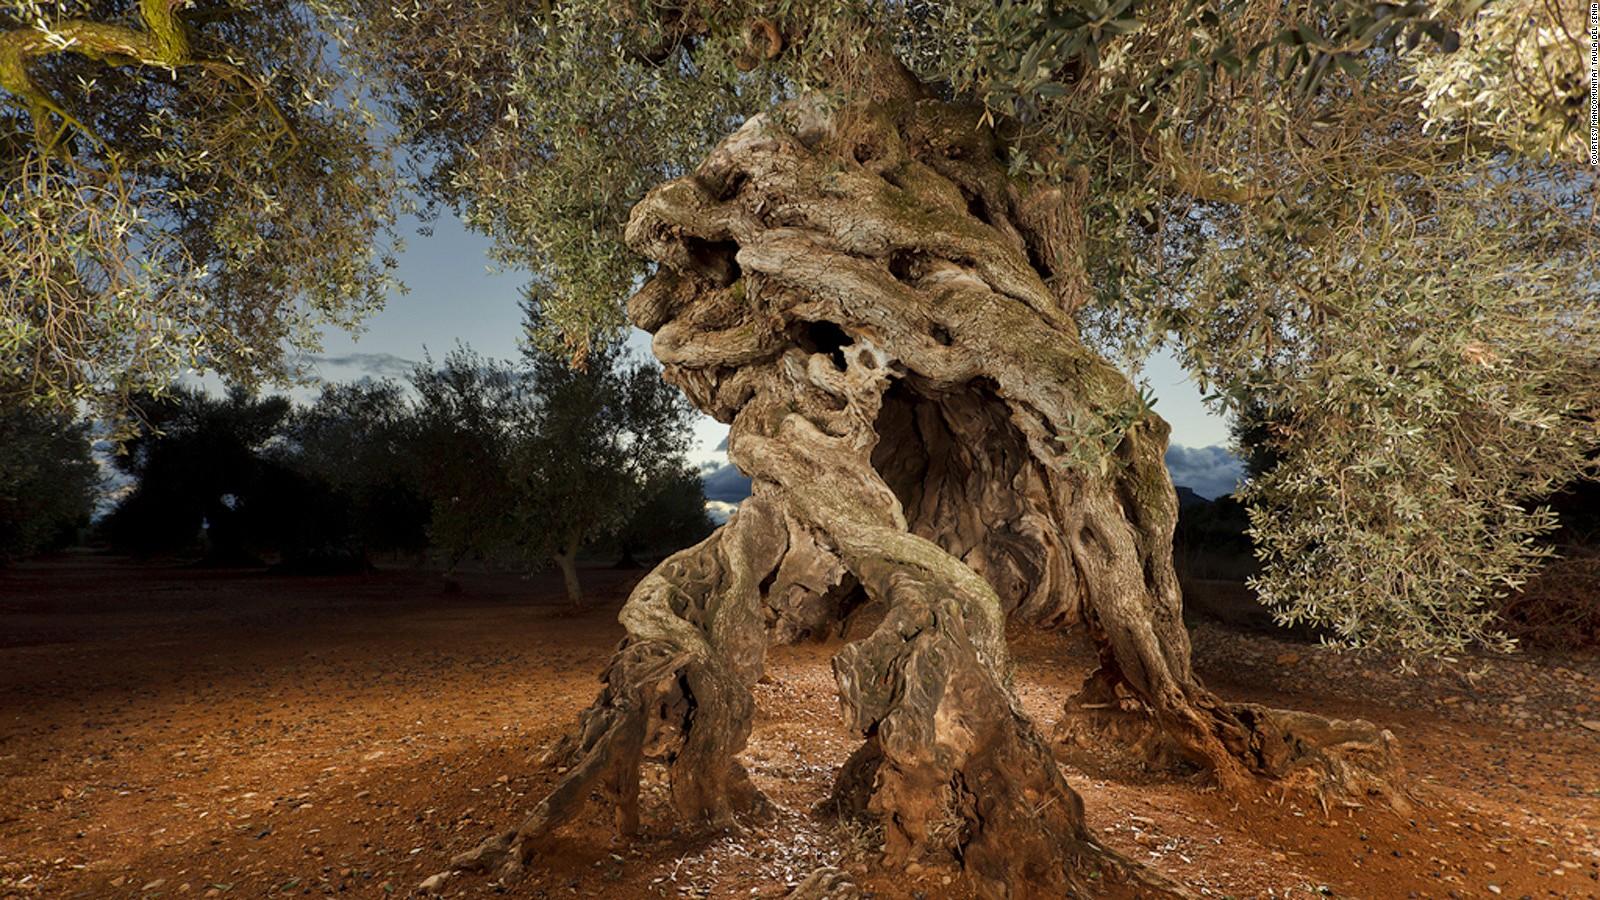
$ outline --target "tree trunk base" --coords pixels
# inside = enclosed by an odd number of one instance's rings
[[[700,544],[673,555],[638,583],[619,617],[629,634],[608,665],[600,694],[579,719],[578,726],[545,755],[545,767],[566,765],[564,776],[518,828],[495,836],[450,861],[451,871],[489,873],[502,882],[515,880],[546,838],[579,815],[592,793],[599,793],[613,809],[618,834],[628,838],[638,832],[641,769],[648,760],[667,766],[674,810],[685,824],[734,827],[736,814],[762,811],[767,803],[735,758],[748,738],[753,705],[750,688],[760,676],[766,643],[759,607],[759,584],[775,567],[785,542],[779,520],[759,501],[753,501],[730,523]]]

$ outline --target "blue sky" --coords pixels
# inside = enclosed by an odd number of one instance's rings
[[[490,272],[487,238],[467,231],[453,216],[442,215],[429,236],[410,234],[397,274],[411,292],[392,296],[383,310],[367,319],[363,333],[354,336],[333,329],[325,334],[325,351],[313,360],[312,371],[326,381],[345,381],[365,376],[400,377],[429,351],[436,359],[461,342],[490,357],[510,358],[517,354],[521,330],[520,288],[525,276],[516,272]],[[1205,408],[1199,391],[1172,357],[1160,354],[1150,360],[1144,372],[1157,398],[1157,410],[1172,426],[1172,450],[1167,459],[1176,481],[1210,498],[1227,492],[1238,474],[1237,465],[1222,447],[1228,440],[1226,421]],[[704,416],[696,429],[695,463],[722,463],[723,455],[718,449],[727,428]],[[648,335],[636,331],[632,343],[640,353],[648,353]]]

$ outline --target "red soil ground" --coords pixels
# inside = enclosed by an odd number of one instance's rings
[[[286,897],[291,895],[404,896],[457,852],[520,820],[555,777],[534,764],[594,695],[597,675],[621,634],[614,612],[637,573],[586,572],[595,606],[573,616],[550,579],[469,576],[461,593],[444,594],[435,575],[397,570],[350,578],[298,578],[156,567],[73,556],[0,572],[0,897]],[[1479,661],[1475,677],[1456,670],[1409,677],[1323,649],[1202,624],[1195,636],[1200,673],[1225,696],[1379,721],[1399,735],[1418,807],[1410,818],[1373,808],[1329,814],[1297,800],[1236,803],[1187,777],[1145,771],[1126,758],[1063,754],[1069,779],[1085,797],[1091,824],[1109,844],[1211,897],[1600,897],[1600,661],[1589,655]],[[775,897],[818,865],[839,865],[879,898],[967,897],[955,869],[937,864],[891,875],[871,865],[871,838],[812,815],[854,742],[835,714],[827,643],[774,649],[746,762],[778,810],[770,821],[733,834],[692,834],[671,827],[658,775],[649,776],[644,836],[629,844],[613,842],[605,810],[595,808],[537,860],[533,875],[504,892],[515,897]],[[1071,635],[1017,635],[1018,687],[1029,710],[1047,730],[1090,656]],[[479,897],[495,890],[483,878],[448,881],[447,894]]]

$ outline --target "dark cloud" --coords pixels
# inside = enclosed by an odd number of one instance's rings
[[[1193,492],[1209,500],[1233,493],[1244,476],[1243,464],[1226,447],[1215,445],[1199,448],[1172,445],[1168,449],[1165,460],[1174,484],[1190,488]]]
[[[308,357],[308,361],[319,366],[355,369],[367,375],[379,378],[403,378],[409,375],[418,363],[389,353],[350,353],[339,355],[315,355]]]
[[[706,500],[736,504],[749,497],[751,490],[751,481],[729,463],[702,473]]]

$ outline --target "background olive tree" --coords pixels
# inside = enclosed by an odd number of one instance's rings
[[[456,348],[436,364],[430,358],[414,369],[409,381],[414,394],[414,443],[410,451],[420,490],[429,504],[429,542],[442,556],[447,580],[464,560],[505,558],[515,546],[512,488],[513,441],[526,422],[528,397],[524,377],[506,362],[484,358],[466,348]]]
[[[666,483],[688,468],[684,458],[690,438],[690,409],[678,392],[663,382],[655,366],[634,362],[620,345],[597,346],[581,369],[570,366],[567,359],[531,347],[519,363],[490,360],[464,349],[418,367],[410,380],[416,395],[412,443],[405,448],[416,466],[418,485],[430,502],[429,540],[445,555],[450,570],[468,557],[537,568],[553,562],[561,570],[568,599],[575,605],[583,602],[577,555],[594,544],[663,537],[632,518],[647,505],[677,521],[694,521],[685,509],[704,515],[704,497],[697,483],[668,490]],[[704,534],[688,532],[666,539],[665,546],[680,547]]]
[[[400,554],[420,558],[428,548],[429,503],[419,484],[419,469],[425,464],[411,397],[402,385],[393,381],[363,381],[325,384],[314,402],[293,412],[288,419],[282,455],[287,464],[347,498],[353,528],[362,547],[370,552]]]
[[[281,438],[281,428],[292,407],[284,396],[259,396],[244,388],[234,388],[221,398],[193,388],[174,386],[152,395],[132,397],[139,411],[139,430],[128,436],[112,461],[134,483],[100,525],[102,532],[116,548],[144,556],[198,552],[208,565],[260,565],[262,551],[279,550],[278,530],[269,524],[280,516],[281,505],[294,502],[282,491],[282,473],[265,451]],[[317,511],[306,509],[299,512],[314,520]]]
[[[99,466],[94,462],[88,424],[61,412],[0,404],[0,564],[74,542],[88,525],[100,483]]]
[[[569,600],[575,604],[583,602],[576,560],[579,551],[599,538],[642,544],[652,536],[634,516],[650,506],[665,522],[684,520],[683,510],[699,512],[700,520],[688,519],[692,528],[704,520],[704,496],[697,484],[684,483],[692,410],[679,391],[663,381],[656,366],[633,361],[623,347],[597,344],[580,370],[571,366],[568,359],[531,346],[526,355],[534,408],[515,442],[512,482],[519,534],[531,559],[551,558],[562,572]],[[702,535],[689,531],[670,543],[680,547]]]

